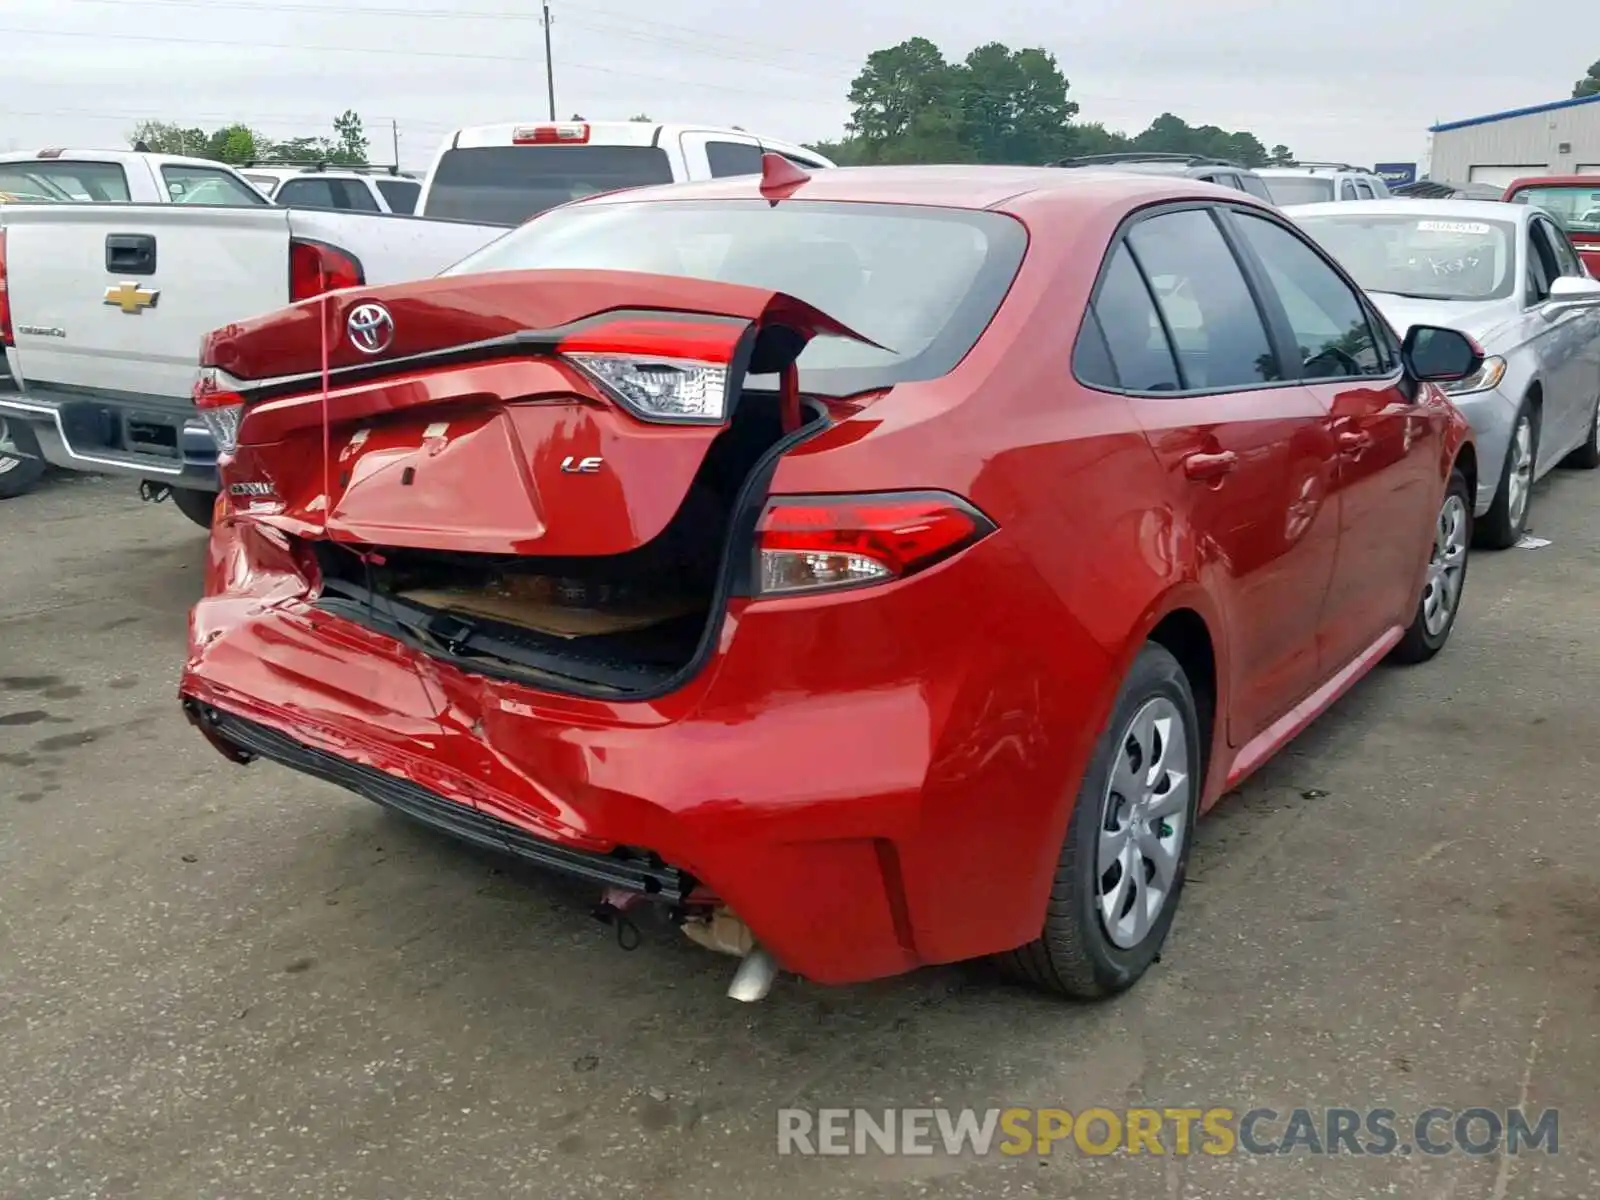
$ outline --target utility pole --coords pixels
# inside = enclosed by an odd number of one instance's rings
[[[398,126],[397,119],[392,119],[393,151],[393,161],[397,170],[398,169],[399,157],[399,145]]]
[[[551,18],[549,0],[542,0],[542,21],[544,32],[549,121],[555,122],[556,118],[555,96],[553,72],[551,31]]]

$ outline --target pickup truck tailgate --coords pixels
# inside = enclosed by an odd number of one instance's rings
[[[15,364],[29,387],[188,399],[202,335],[218,326],[282,306],[288,297],[288,209],[88,204],[8,207],[0,216],[6,235],[7,278],[16,337]]]

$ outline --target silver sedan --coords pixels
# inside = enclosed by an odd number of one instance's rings
[[[1479,543],[1496,548],[1515,544],[1526,530],[1532,484],[1560,462],[1592,469],[1600,464],[1600,281],[1591,278],[1560,226],[1545,211],[1526,205],[1479,201],[1393,199],[1307,205],[1284,210],[1343,264],[1402,337],[1413,324],[1454,328],[1474,338],[1484,350],[1484,366],[1475,376],[1444,388],[1474,427],[1479,449],[1479,474],[1476,504]]]

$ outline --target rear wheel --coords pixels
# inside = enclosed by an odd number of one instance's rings
[[[211,528],[217,493],[180,488],[172,488],[170,494],[171,499],[180,512],[196,524],[207,529]]]
[[[1516,416],[1498,489],[1491,507],[1477,527],[1478,543],[1486,548],[1502,549],[1514,546],[1526,530],[1537,452],[1537,428],[1532,411],[1525,403]]]
[[[1181,665],[1166,649],[1151,642],[1142,649],[1128,675],[1084,777],[1065,838],[1039,939],[999,958],[1007,971],[1043,989],[1079,999],[1107,998],[1131,987],[1156,959],[1172,923],[1182,889],[1203,778],[1201,733],[1195,698]]]
[[[1600,401],[1597,402],[1594,414],[1590,422],[1587,440],[1578,448],[1571,452],[1564,461],[1563,465],[1574,468],[1590,470],[1600,468]]]
[[[18,423],[9,423],[0,416],[0,447],[8,447],[0,451],[0,499],[14,498],[30,492],[45,474],[46,465],[39,457],[30,457],[10,452],[11,446],[30,455],[38,455],[38,446],[30,430]]]
[[[1457,616],[1466,577],[1472,532],[1471,492],[1464,476],[1457,469],[1453,472],[1435,524],[1435,534],[1423,590],[1411,624],[1390,656],[1399,663],[1418,663],[1430,659],[1442,649],[1449,637]]]

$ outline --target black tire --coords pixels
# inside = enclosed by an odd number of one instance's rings
[[[1526,531],[1531,507],[1531,496],[1524,502],[1520,516],[1512,518],[1510,493],[1512,466],[1516,451],[1517,432],[1524,423],[1528,425],[1532,444],[1533,460],[1531,471],[1536,473],[1539,435],[1538,421],[1532,409],[1525,402],[1517,412],[1500,477],[1500,481],[1493,503],[1475,528],[1476,544],[1483,548],[1499,550],[1513,547]],[[1531,492],[1532,477],[1530,473],[1529,487]]]
[[[31,492],[47,472],[47,464],[37,456],[39,450],[36,440],[29,429],[19,423],[8,423],[0,417],[0,431],[6,432],[17,447],[36,456],[28,457],[0,454],[0,499],[15,498]]]
[[[1142,649],[1124,681],[1106,730],[1102,733],[1080,787],[1064,842],[1039,938],[996,958],[1001,968],[1014,977],[1047,991],[1077,999],[1101,999],[1123,992],[1139,980],[1159,955],[1180,901],[1204,774],[1204,751],[1196,701],[1182,666],[1165,648],[1152,642]],[[1140,941],[1130,946],[1118,946],[1111,938],[1099,907],[1103,878],[1098,869],[1097,855],[1101,832],[1112,815],[1111,776],[1131,742],[1132,721],[1153,701],[1166,701],[1183,720],[1188,786],[1182,829],[1160,835],[1175,837],[1176,856],[1165,900]],[[1141,856],[1141,869],[1151,861]]]
[[[1591,422],[1587,440],[1564,459],[1562,465],[1567,467],[1588,470],[1600,468],[1600,402],[1598,402]]]
[[[170,494],[171,500],[181,513],[197,525],[207,529],[211,529],[217,493],[178,488],[172,488]]]
[[[1469,546],[1472,542],[1472,491],[1460,470],[1453,470],[1435,524],[1435,537],[1430,556],[1430,569],[1410,625],[1390,656],[1396,662],[1411,664],[1424,662],[1435,656],[1448,641],[1459,613],[1470,560]],[[1430,601],[1437,599],[1444,582],[1434,570],[1441,557],[1442,543],[1447,532],[1443,528],[1447,515],[1454,506],[1464,527],[1451,539],[1460,545],[1460,566],[1455,581],[1453,597],[1448,597],[1449,607],[1442,625],[1429,629]]]

